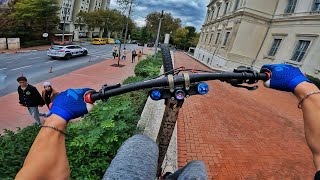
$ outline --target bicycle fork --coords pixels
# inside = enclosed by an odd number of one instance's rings
[[[161,174],[162,169],[161,167],[162,165],[168,149],[172,136],[175,126],[178,116],[179,111],[182,106],[184,101],[182,100],[178,101],[178,100],[167,99],[169,100],[166,100],[166,106],[165,110],[161,124],[157,138],[156,142],[157,142],[159,148],[159,152],[158,165],[157,172],[158,178]]]

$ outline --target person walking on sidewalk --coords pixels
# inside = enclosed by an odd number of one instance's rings
[[[126,60],[126,57],[127,51],[125,47],[122,52],[122,58],[120,59],[125,60]]]
[[[44,90],[42,92],[42,97],[49,110],[50,110],[50,106],[49,106],[53,101],[55,97],[59,94],[59,92],[52,88],[51,83],[49,82],[45,82],[44,85]]]
[[[113,51],[113,54],[114,60],[117,56],[118,58],[118,49],[117,45],[115,45],[112,51]]]
[[[28,110],[30,114],[35,120],[37,125],[41,125],[40,117],[38,116],[46,116],[46,114],[44,113],[39,113],[39,111],[38,107],[42,107],[45,103],[43,99],[37,89],[33,86],[27,83],[27,78],[23,76],[17,78],[18,83],[20,84],[18,88],[19,100],[19,104],[22,106],[27,107]]]
[[[142,52],[140,50],[137,55],[138,59],[138,61],[140,61],[142,56]]]
[[[135,59],[137,55],[135,48],[132,52],[132,63],[135,62]]]

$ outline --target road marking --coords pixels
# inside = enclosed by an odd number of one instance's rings
[[[59,60],[51,60],[53,61],[44,62],[46,63],[50,63],[58,61]]]
[[[8,68],[3,68],[1,69],[0,70],[6,70]]]
[[[22,69],[27,68],[32,66],[30,65],[26,66],[20,67],[19,68],[11,69],[11,71]]]

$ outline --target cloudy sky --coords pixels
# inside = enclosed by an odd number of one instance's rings
[[[210,0],[135,0],[139,4],[134,7],[133,18],[138,26],[142,26],[145,25],[145,17],[151,12],[164,10],[165,12],[169,12],[176,18],[181,18],[183,26],[193,26],[197,28],[197,31],[199,31],[204,21],[206,13],[206,7]],[[111,8],[117,8],[116,0],[111,0]]]

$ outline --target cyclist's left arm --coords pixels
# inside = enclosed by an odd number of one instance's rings
[[[70,175],[70,169],[66,153],[65,136],[64,134],[49,127],[53,127],[65,132],[68,122],[73,119],[83,116],[93,109],[93,105],[84,103],[84,94],[92,89],[84,88],[86,89],[70,89],[59,94],[54,100],[50,112],[51,116],[46,119],[44,126],[48,126],[42,128],[36,138],[26,158],[23,166],[16,176],[16,179],[28,180],[29,179],[69,179]]]

